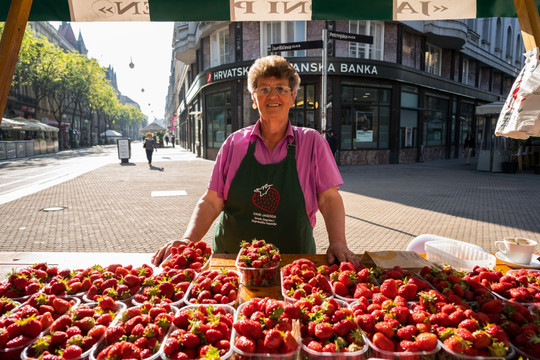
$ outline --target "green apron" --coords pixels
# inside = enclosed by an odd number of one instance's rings
[[[215,230],[214,241],[214,252],[238,254],[240,241],[244,240],[249,242],[253,239],[263,239],[277,246],[282,254],[312,254],[317,253],[313,236],[313,229],[307,215],[304,197],[297,172],[295,155],[296,149],[295,142],[288,144],[287,155],[281,162],[273,164],[262,164],[257,161],[254,154],[257,140],[249,144],[248,151],[241,163],[231,184],[225,206]]]

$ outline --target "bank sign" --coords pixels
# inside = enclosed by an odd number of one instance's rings
[[[327,72],[328,75],[348,75],[371,76],[379,76],[379,71],[377,66],[372,64],[368,64],[344,62],[329,62]],[[250,65],[252,64],[222,69],[207,73],[206,79],[208,83],[240,78],[247,78]],[[291,63],[296,70],[301,75],[318,75],[322,74],[322,65],[320,61],[313,61],[295,62],[291,61]]]

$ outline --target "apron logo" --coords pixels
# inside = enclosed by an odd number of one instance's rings
[[[276,189],[272,187],[272,184],[266,184],[261,187],[254,190],[254,193],[252,199],[253,204],[259,208],[266,211],[271,214],[275,212],[278,206],[280,197],[279,193]]]

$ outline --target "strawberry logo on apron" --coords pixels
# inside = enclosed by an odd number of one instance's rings
[[[272,214],[277,210],[280,198],[279,192],[270,184],[266,184],[254,190],[254,193],[252,197],[252,201],[255,206]]]

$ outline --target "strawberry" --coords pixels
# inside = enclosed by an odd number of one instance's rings
[[[387,298],[391,299],[395,298],[398,294],[398,290],[396,281],[393,279],[386,279],[380,287],[380,291],[382,295],[386,296]]]
[[[408,283],[401,285],[398,289],[398,295],[401,296],[406,299],[406,300],[411,301],[415,300],[417,291],[418,289],[416,284],[409,282]]]
[[[393,352],[395,351],[395,346],[393,342],[387,337],[383,334],[379,332],[376,332],[373,336],[372,341],[373,345],[377,348],[384,351]]]
[[[290,331],[286,331],[283,337],[283,342],[281,346],[280,347],[279,351],[281,354],[285,354],[290,353],[294,351],[298,348],[298,344],[296,339],[294,337]]]
[[[65,348],[65,349],[62,353],[62,357],[65,359],[72,359],[79,358],[82,354],[82,348],[76,345],[69,345],[69,346]]]
[[[413,340],[417,333],[417,329],[415,325],[408,325],[398,329],[396,333],[399,338],[403,340]]]
[[[256,346],[254,341],[247,337],[242,335],[243,336],[236,337],[234,345],[240,350],[246,353],[254,353],[255,351]]]
[[[467,345],[463,339],[456,335],[452,335],[442,343],[449,349],[454,352],[458,354],[464,354],[467,348]]]
[[[9,349],[9,348],[13,348],[20,347],[29,343],[29,342],[33,339],[23,335],[19,335],[11,339],[6,343],[5,347]]]
[[[94,339],[99,340],[103,334],[105,334],[107,328],[103,325],[96,325],[92,327],[92,328],[88,330],[87,335],[88,336],[93,338]]]
[[[266,334],[264,338],[264,346],[269,349],[274,349],[279,347],[282,343],[283,342],[283,338],[279,331],[274,329],[271,329],[266,332]]]
[[[386,337],[390,339],[394,336],[394,329],[391,324],[387,321],[382,321],[384,322],[377,322],[374,327],[374,331],[382,333]]]
[[[105,333],[106,339],[108,344],[111,344],[117,341],[123,336],[126,334],[125,328],[119,325],[114,325],[108,327]]]
[[[416,344],[421,351],[431,351],[435,349],[437,345],[437,335],[428,332],[424,332],[417,335],[415,341]]]
[[[235,329],[240,335],[249,336],[254,339],[258,339],[262,337],[262,328],[260,323],[249,319],[241,319],[236,322],[233,325]]]
[[[315,325],[315,336],[320,339],[329,339],[333,334],[333,330],[332,326],[328,323],[320,323]]]

